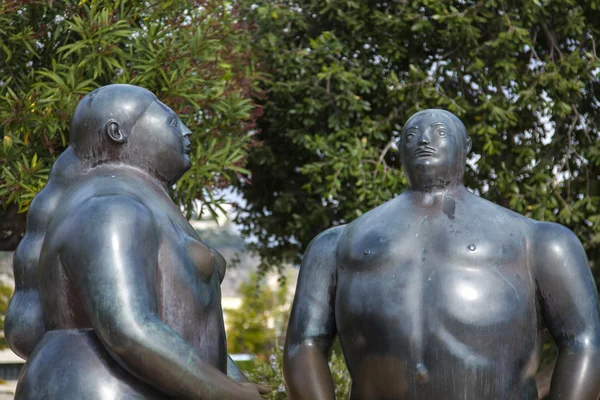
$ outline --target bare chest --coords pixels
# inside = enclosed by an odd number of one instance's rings
[[[158,254],[158,261],[156,277],[156,288],[159,314],[161,318],[165,322],[191,343],[200,339],[199,335],[205,334],[212,337],[222,335],[222,315],[219,271],[215,262],[215,256],[211,249],[197,238],[186,220],[182,218],[172,219],[164,225],[170,227],[162,236],[161,245]]]
[[[388,341],[394,346],[421,352],[432,343],[467,344],[476,353],[509,332],[529,331],[536,312],[533,285],[529,277],[524,236],[522,232],[492,226],[486,221],[464,221],[459,223],[442,216],[436,217],[419,217],[385,230],[376,228],[359,230],[345,238],[338,255],[338,285],[336,299],[336,313],[341,336],[360,337],[365,344],[376,330],[381,344]],[[370,331],[360,328],[367,325],[376,328]]]
[[[214,301],[220,302],[220,286],[219,271],[215,262],[215,255],[210,248],[199,239],[187,221],[181,215],[170,219],[169,229],[163,235],[159,252],[157,279],[157,290],[160,303],[165,307],[172,308],[176,305],[180,308],[187,308],[179,302],[188,301],[193,309],[203,309],[210,306]]]
[[[181,227],[175,224],[170,232],[164,236],[160,247],[156,278],[156,287],[159,317],[174,330],[196,350],[206,362],[224,370],[226,361],[225,332],[222,313],[219,271],[215,263],[215,257],[210,248],[187,232],[188,226]]]

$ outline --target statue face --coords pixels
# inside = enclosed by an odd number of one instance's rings
[[[409,179],[417,172],[425,172],[437,174],[446,181],[448,176],[457,174],[461,177],[470,143],[464,131],[456,129],[456,125],[444,110],[427,110],[416,115],[408,121],[402,132],[401,144],[402,160],[404,170]]]
[[[171,109],[158,100],[150,104],[143,114],[135,124],[129,142],[138,151],[146,153],[150,169],[157,173],[163,178],[170,182],[178,180],[191,166],[190,155],[191,151],[190,144],[191,132]]]

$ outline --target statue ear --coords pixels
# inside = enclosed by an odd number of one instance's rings
[[[117,122],[113,121],[110,121],[106,124],[105,129],[106,133],[111,140],[119,144],[122,144],[126,142],[126,137],[121,131]]]
[[[466,142],[466,154],[469,154],[472,148],[472,141],[470,137],[468,136],[467,135]]]

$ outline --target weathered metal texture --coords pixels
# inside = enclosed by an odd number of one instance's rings
[[[131,85],[110,85],[96,90],[84,97],[76,108],[71,125],[71,146],[57,161],[48,185],[33,202],[28,219],[27,233],[15,256],[17,287],[6,320],[8,344],[18,353],[27,358],[16,392],[16,399],[165,399],[174,397],[185,399],[260,399],[259,387],[248,382],[227,355],[221,303],[220,284],[225,274],[225,259],[203,242],[167,194],[166,188],[177,181],[190,167],[190,131],[172,111],[147,90]]]

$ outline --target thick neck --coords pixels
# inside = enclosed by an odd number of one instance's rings
[[[143,179],[149,181],[153,185],[168,194],[168,187],[171,185],[166,181],[159,178],[153,174],[139,167],[130,165],[126,163],[119,161],[108,161],[91,167],[105,168],[117,170],[114,172],[129,174],[138,176]]]
[[[447,168],[434,168],[421,166],[413,169],[407,170],[405,167],[405,172],[408,182],[408,186],[411,190],[425,192],[445,192],[463,186],[462,176],[463,176],[464,167],[460,168],[459,166]]]
[[[409,187],[409,189],[405,192],[410,200],[411,201],[420,207],[426,207],[424,208],[442,206],[444,202],[447,198],[455,198],[462,197],[470,193],[461,183],[457,185],[449,185],[443,188],[433,188],[430,190],[422,190],[415,188]]]

